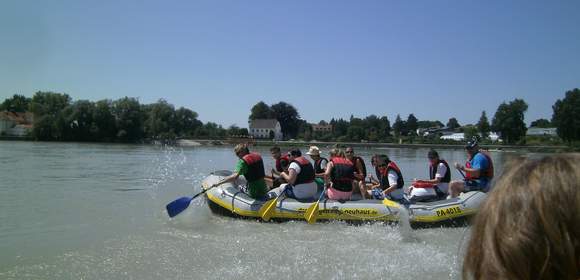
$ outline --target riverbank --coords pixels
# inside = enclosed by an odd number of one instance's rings
[[[447,144],[435,143],[431,144],[423,143],[419,144],[417,143],[381,143],[367,142],[363,143],[359,142],[330,142],[308,141],[276,141],[248,139],[180,139],[174,141],[166,142],[151,140],[138,144],[164,144],[182,147],[215,146],[232,146],[239,143],[249,143],[254,146],[272,146],[276,145],[282,147],[300,147],[304,148],[314,145],[323,148],[329,148],[337,145],[342,146],[349,146],[361,148],[423,148],[446,149],[463,149],[464,145],[460,143],[456,144]],[[538,145],[523,146],[521,145],[491,145],[482,144],[481,146],[484,150],[506,152],[523,152],[546,153],[557,153],[580,152],[580,148],[560,145],[556,146]],[[31,138],[13,137],[8,137],[2,136],[0,141],[35,141]],[[86,142],[89,143],[98,143],[107,144],[107,142]]]
[[[423,148],[446,149],[463,149],[465,144],[442,144],[438,143],[428,144],[410,144],[388,143],[334,142],[304,141],[280,141],[258,140],[253,140],[251,144],[255,146],[272,146],[276,145],[282,147],[308,147],[314,145],[323,148],[329,148],[337,145],[342,146],[349,146],[361,148]],[[508,145],[480,145],[483,149],[492,151],[513,152],[529,152],[552,153],[575,152],[574,148],[567,146],[552,146],[538,145],[530,146]],[[239,140],[233,141],[227,139],[221,140],[213,140],[193,139],[191,140],[180,140],[176,141],[176,145],[180,146],[184,146],[233,145],[241,142]]]
[[[286,147],[305,147],[313,145],[321,147],[331,147],[336,145],[357,147],[364,148],[423,148],[446,149],[463,149],[465,144],[409,144],[387,143],[368,143],[346,142],[316,142],[294,141],[279,141],[275,142],[269,141],[256,141],[255,146],[267,146],[276,145]],[[573,152],[574,148],[566,146],[528,146],[506,145],[480,145],[483,149],[492,151],[515,152],[515,151],[522,152],[533,152],[552,153]]]

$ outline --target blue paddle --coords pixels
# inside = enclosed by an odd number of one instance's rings
[[[192,197],[182,197],[166,205],[166,209],[169,216],[170,217],[172,218],[184,211],[186,209],[187,209],[193,199],[194,199],[208,191],[210,189],[216,186],[217,185],[213,185],[208,188],[195,195]]]

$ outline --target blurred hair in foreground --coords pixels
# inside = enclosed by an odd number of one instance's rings
[[[463,266],[463,278],[468,279],[580,279],[580,154],[563,154],[561,155],[549,156],[536,160],[524,160],[511,166],[498,181],[475,219]]]

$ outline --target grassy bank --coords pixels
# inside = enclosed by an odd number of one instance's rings
[[[335,145],[349,146],[367,148],[423,148],[446,149],[464,149],[464,144],[428,144],[424,143],[418,144],[379,143],[334,142],[317,142],[295,141],[280,141],[276,142],[270,141],[256,141],[255,146],[269,146],[276,145],[284,147],[307,147],[314,145],[321,147],[331,147]],[[543,145],[531,145],[527,146],[521,145],[486,145],[484,144],[480,146],[485,150],[506,151],[521,151],[547,153],[577,152],[580,151],[578,147]]]

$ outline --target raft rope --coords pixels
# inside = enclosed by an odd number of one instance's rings
[[[360,216],[336,209],[336,210],[340,211],[340,214],[343,215],[355,218],[362,220],[372,220],[385,218],[393,215],[393,213],[391,209],[391,207],[385,206],[389,212],[389,214],[384,214],[377,216],[369,217],[371,218],[367,217]],[[231,203],[231,207],[230,211],[235,214],[236,213],[235,208],[235,206],[236,196],[243,193],[242,191],[238,191],[234,194],[229,196],[232,198]],[[283,211],[285,211],[297,213],[304,212],[292,209],[280,207],[276,207]],[[223,195],[228,195],[225,191],[221,191]],[[325,210],[335,210],[333,209],[322,209]],[[247,203],[241,200],[239,201],[242,202]]]

